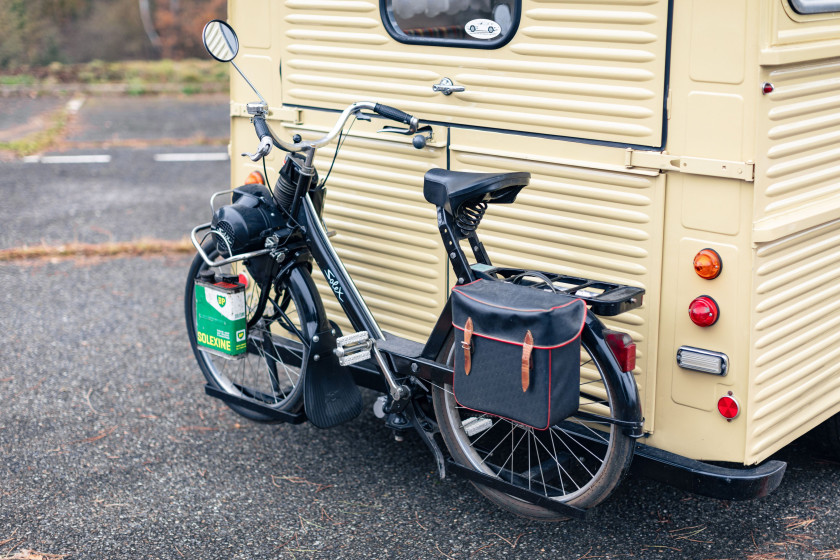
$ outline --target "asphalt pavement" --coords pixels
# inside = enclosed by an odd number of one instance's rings
[[[438,480],[430,454],[415,436],[398,443],[367,406],[358,420],[326,431],[305,425],[259,425],[243,419],[203,393],[203,380],[185,337],[183,290],[191,256],[176,254],[136,258],[48,258],[0,263],[0,397],[0,558],[41,558],[31,551],[74,559],[456,558],[642,558],[736,559],[840,558],[840,465],[825,458],[813,441],[797,442],[777,457],[790,463],[781,487],[765,499],[729,502],[695,496],[642,478],[629,477],[609,500],[592,510],[586,520],[544,524],[513,517],[481,498],[465,480],[454,477]],[[130,241],[141,237],[181,240],[195,223],[208,220],[208,194],[227,183],[230,165],[225,161],[165,163],[154,158],[157,153],[225,153],[224,141],[187,144],[171,141],[197,138],[209,117],[227,123],[225,98],[117,99],[83,105],[64,151],[0,163],[0,249],[38,243]],[[174,107],[177,114],[197,112],[181,121],[195,124],[149,137],[157,109]],[[96,130],[106,122],[119,122],[120,141],[143,140],[139,147],[113,146],[114,134]],[[51,156],[109,155],[97,163],[62,163]],[[0,132],[15,124],[0,118]],[[112,105],[119,116],[100,109]],[[376,396],[365,391],[368,406]]]

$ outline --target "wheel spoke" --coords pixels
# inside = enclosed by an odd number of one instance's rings
[[[542,480],[542,484],[546,497],[548,496],[546,484],[542,466],[542,461],[539,453],[539,449],[535,444],[535,450],[537,457],[537,463],[539,467],[541,480]],[[535,442],[543,445],[535,435]]]

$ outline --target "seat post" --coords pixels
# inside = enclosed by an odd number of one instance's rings
[[[485,264],[489,266],[492,264],[488,255],[483,245],[478,238],[477,232],[473,231],[465,238],[469,240],[472,251],[477,263]]]
[[[490,260],[475,231],[471,231],[468,235],[464,235],[457,226],[454,216],[446,211],[441,207],[437,207],[438,225],[442,240],[450,262],[456,274],[458,284],[470,283],[476,279],[465,254],[461,248],[460,243],[461,239],[467,239],[469,243],[477,262],[490,265]]]

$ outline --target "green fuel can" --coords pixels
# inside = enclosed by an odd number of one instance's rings
[[[226,358],[243,358],[247,347],[245,301],[245,284],[221,281],[214,283],[196,279],[195,288],[197,343],[205,350]]]

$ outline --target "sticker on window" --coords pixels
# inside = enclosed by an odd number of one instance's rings
[[[501,26],[496,22],[489,19],[474,19],[465,24],[465,32],[471,37],[478,39],[491,39],[497,37],[501,32]]]
[[[521,9],[521,0],[379,0],[381,13],[386,30],[394,38],[401,43],[485,49],[497,49],[507,44],[513,37],[519,25]]]

